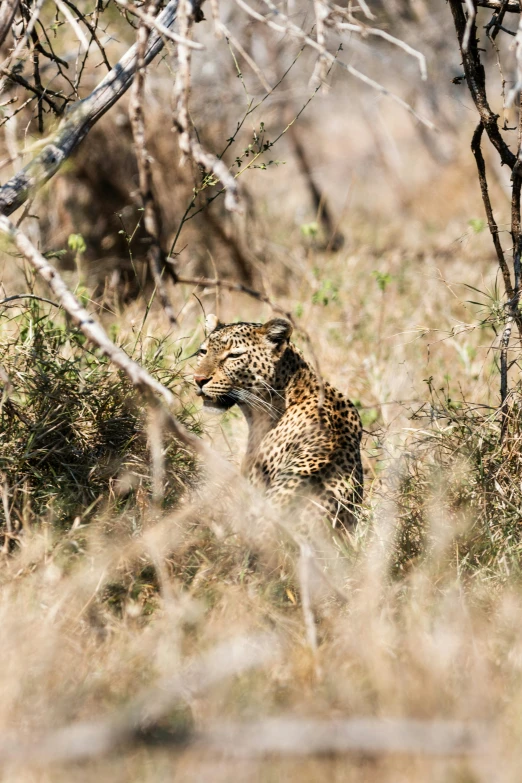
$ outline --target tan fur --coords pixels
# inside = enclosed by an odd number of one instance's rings
[[[280,505],[286,505],[303,496],[313,497],[336,525],[350,526],[354,523],[354,508],[362,499],[363,478],[360,453],[361,423],[357,410],[347,398],[328,383],[324,383],[324,404],[322,410],[318,409],[319,382],[314,371],[290,342],[291,325],[283,319],[275,319],[264,325],[248,323],[220,325],[215,318],[209,317],[206,324],[214,329],[199,349],[199,359],[194,378],[206,407],[226,410],[236,403],[241,408],[249,425],[248,444],[242,470],[255,485],[264,487],[269,497]]]

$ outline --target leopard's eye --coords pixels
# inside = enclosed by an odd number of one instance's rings
[[[207,353],[207,349],[201,348],[197,351],[197,356],[205,356]]]
[[[237,359],[244,355],[244,351],[240,351],[238,352],[232,352],[228,354],[227,358]]]

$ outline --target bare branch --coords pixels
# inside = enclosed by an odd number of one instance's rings
[[[504,4],[504,0],[475,0],[475,6],[487,8],[498,11],[501,10]],[[513,13],[520,13],[520,6],[517,0],[508,0],[507,4],[505,4],[505,11]],[[464,4],[468,5],[468,0],[459,0]]]
[[[189,113],[190,75],[190,48],[181,42],[178,46],[178,68],[175,85],[176,107],[174,123],[179,135],[179,146],[183,153],[190,157],[207,171],[213,173],[221,182],[226,190],[225,195],[225,207],[231,211],[237,211],[239,206],[238,189],[236,179],[222,160],[204,149],[197,138],[191,125]],[[191,0],[179,0],[178,22],[181,34],[184,39],[188,37],[197,14],[198,8],[192,5]]]
[[[141,20],[137,35],[137,69],[136,76],[131,93],[129,111],[136,153],[138,168],[140,196],[144,213],[144,225],[150,244],[147,254],[150,268],[163,308],[172,326],[176,323],[176,317],[166,289],[165,282],[162,275],[165,268],[165,254],[161,248],[160,237],[160,212],[154,194],[151,165],[149,155],[146,147],[144,109],[145,65],[144,59],[149,33],[149,27],[145,22]],[[154,18],[153,14],[156,10],[157,2],[152,2],[148,9],[147,16]],[[174,267],[168,267],[172,272]]]
[[[71,0],[63,0],[63,2],[73,10],[89,31],[91,36],[91,41],[95,42],[101,54],[108,71],[111,71],[111,66],[106,54],[105,50],[100,41],[97,35],[96,26],[91,24],[85,15],[73,4]],[[55,54],[53,59],[57,60],[56,56]]]
[[[1,65],[2,70],[9,70],[11,63],[19,57],[25,48],[29,41],[39,16],[44,0],[37,0],[33,8],[31,16],[24,32],[14,49],[4,61]],[[7,77],[4,76],[4,78],[0,80],[0,94],[4,90]]]
[[[69,23],[74,31],[80,44],[82,51],[85,52],[89,50],[89,42],[83,31],[66,4],[60,0],[53,0],[58,9]]]
[[[183,38],[170,30],[157,19],[148,12],[144,12],[143,10],[126,0],[115,0],[123,8],[139,18],[145,25],[149,29],[156,29],[162,36],[175,43],[181,43],[195,50],[201,50],[204,48],[202,44]]]
[[[506,435],[509,421],[508,406],[508,351],[514,318],[510,318],[505,326],[501,337],[500,348],[500,389],[501,403],[500,407],[501,425],[501,441],[503,441]]]
[[[148,742],[156,746],[177,748],[192,747],[197,753],[245,759],[271,756],[304,758],[323,755],[344,756],[351,754],[363,754],[368,757],[381,757],[399,753],[433,757],[491,756],[495,751],[495,739],[486,723],[433,720],[361,718],[327,720],[283,716],[249,721],[219,721],[197,732],[184,725],[155,735],[150,724],[143,729],[127,719],[77,723],[25,743],[7,736],[0,746],[0,763],[25,762],[35,763],[68,762],[99,757],[113,750]],[[203,680],[196,692],[201,692],[207,683]],[[253,661],[249,668],[259,665],[258,661]],[[169,702],[170,709],[176,704],[175,700]]]
[[[380,756],[392,753],[404,753],[423,754],[432,756],[486,754],[492,752],[493,744],[489,727],[479,723],[467,724],[456,721],[389,720],[366,718],[357,718],[345,720],[321,720],[280,717],[245,723],[222,724],[201,736],[201,748],[224,752],[235,757],[262,757],[269,754],[307,756],[322,754],[334,754],[361,753]]]
[[[135,75],[137,58],[137,49],[135,44],[127,51],[116,65],[105,77],[88,97],[74,105],[60,125],[58,130],[40,153],[21,171],[0,188],[0,213],[9,215],[25,202],[30,195],[44,184],[56,173],[97,121],[117,102],[130,86]],[[149,38],[144,59],[146,65],[150,63],[164,46],[162,36],[154,29]],[[171,0],[157,19],[163,26],[170,28],[176,19],[178,0]]]
[[[410,46],[405,42],[399,39],[385,31],[378,28],[373,28],[358,24],[347,23],[341,22],[336,25],[337,29],[347,30],[361,34],[364,36],[369,35],[380,37],[402,49],[418,60],[422,79],[427,80],[427,69],[425,56],[419,51]]]
[[[468,87],[481,119],[483,125],[491,142],[500,155],[501,161],[513,169],[517,158],[511,151],[502,137],[497,123],[498,115],[493,112],[488,102],[486,92],[485,73],[480,58],[476,39],[474,22],[469,41],[468,49],[463,48],[467,22],[461,6],[461,0],[448,0],[451,9],[463,60],[463,64]]]
[[[498,227],[494,217],[490,199],[486,176],[485,162],[481,150],[481,140],[484,128],[481,122],[476,129],[472,139],[471,148],[476,160],[477,167],[482,196],[489,228],[495,248],[500,269],[503,276],[506,294],[508,295],[509,299],[513,298],[514,292],[511,277],[500,241]]]
[[[469,42],[472,29],[474,28],[476,15],[476,9],[474,4],[474,0],[465,0],[466,7],[468,12],[468,17],[462,41],[462,50],[467,53],[469,46]]]
[[[516,82],[510,90],[507,97],[506,104],[506,108],[510,108],[513,104],[516,97],[520,94],[522,86],[522,15],[521,15],[514,43],[515,49],[515,55],[517,66],[516,70],[517,76]]]
[[[404,100],[373,79],[367,76],[352,66],[342,61],[311,37],[306,34],[299,26],[293,23],[269,0],[264,0],[271,12],[270,16],[264,16],[255,10],[244,0],[235,0],[236,4],[253,18],[278,32],[286,32],[316,51],[327,61],[344,69],[353,76],[397,103],[403,108],[410,113],[420,122],[434,131],[435,127],[433,123],[420,115]],[[280,20],[282,24],[274,22],[272,16]]]

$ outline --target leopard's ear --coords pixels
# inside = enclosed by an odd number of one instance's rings
[[[280,318],[276,318],[269,321],[261,327],[261,330],[269,341],[279,347],[289,340],[293,330],[292,324],[287,320]]]
[[[206,334],[208,335],[214,331],[217,327],[219,322],[217,316],[214,314],[208,314],[205,319],[205,323],[204,325]]]

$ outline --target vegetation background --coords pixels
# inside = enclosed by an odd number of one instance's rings
[[[219,13],[228,35],[217,36],[210,8],[193,34],[206,48],[192,52],[190,120],[200,143],[238,173],[242,212],[228,212],[219,193],[221,185],[190,158],[182,162],[173,119],[173,82],[180,66],[171,45],[148,67],[144,95],[146,137],[159,229],[155,239],[146,231],[127,95],[98,122],[62,169],[13,217],[118,344],[175,394],[177,418],[222,456],[209,463],[169,434],[162,414],[84,337],[28,264],[6,241],[0,254],[2,567],[1,571],[0,774],[4,781],[197,781],[518,781],[522,693],[521,480],[519,343],[511,340],[507,431],[501,439],[499,348],[507,317],[503,284],[484,212],[470,140],[479,118],[466,87],[450,9],[442,0],[385,0],[368,4],[374,21],[355,9],[365,26],[386,31],[425,55],[428,79],[422,80],[418,57],[380,36],[348,34],[341,54],[333,32],[329,50],[387,90],[373,87],[334,65],[317,73],[317,51],[248,17],[237,3],[220,2]],[[218,310],[222,320],[267,320],[275,305],[295,319],[295,339],[328,380],[357,402],[363,420],[366,496],[358,529],[342,540],[326,528],[298,537],[295,519],[277,515],[226,466],[239,466],[246,426],[234,411],[221,418],[203,415],[191,389],[192,355],[203,335],[204,314]],[[137,36],[119,6],[80,0],[67,17],[61,3],[40,3],[40,39],[63,63],[70,85],[43,54],[35,71],[35,45],[10,67],[0,125],[0,164],[4,183],[32,158],[57,127],[52,107],[23,84],[40,78],[58,106],[88,95],[100,79],[104,59],[94,46],[82,64],[81,19],[98,19],[100,45],[113,65]],[[513,35],[497,37],[498,54],[483,32],[493,10],[478,8],[477,23],[493,108],[509,128],[518,124],[518,108],[505,108],[506,93],[517,80]],[[490,190],[503,247],[510,253],[510,178],[484,143]],[[181,282],[162,277],[176,323],[161,304],[146,257],[156,239]],[[279,9],[307,31],[313,30],[317,4],[290,2]],[[507,13],[502,25],[515,33],[519,15]],[[14,39],[7,37],[1,54],[8,58]],[[233,290],[197,281],[216,278]]]

